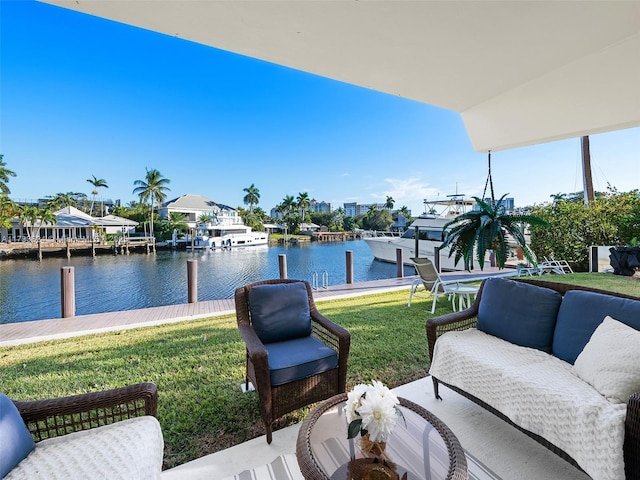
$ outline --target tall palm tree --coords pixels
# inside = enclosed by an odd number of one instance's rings
[[[166,198],[166,192],[171,190],[167,186],[171,181],[163,176],[157,169],[146,169],[146,173],[145,180],[137,180],[133,182],[135,187],[132,193],[138,195],[142,203],[149,203],[150,207],[150,236],[153,237],[153,224],[154,208],[156,205],[160,207],[162,203]]]
[[[304,222],[306,218],[305,216],[306,210],[310,207],[311,203],[311,201],[307,192],[303,192],[298,194],[297,201],[297,205],[300,210],[301,210],[302,216],[302,221]]]
[[[389,210],[390,212],[393,208],[395,203],[395,200],[390,196],[386,196],[385,208]]]
[[[15,172],[11,171],[6,167],[6,163],[3,159],[3,155],[0,153],[0,194],[7,195],[11,193],[7,185],[9,181],[9,176],[14,177],[16,176]]]
[[[98,192],[97,188],[109,188],[107,183],[105,179],[99,179],[94,175],[92,175],[92,178],[85,180],[93,185],[92,196],[92,200],[89,214],[92,215],[93,208],[94,206],[95,198],[99,192]]]
[[[260,195],[259,190],[253,183],[248,187],[242,190],[247,193],[243,199],[244,204],[249,205],[251,214],[253,211],[253,207],[259,203]]]

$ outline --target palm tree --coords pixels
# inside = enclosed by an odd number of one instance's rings
[[[173,232],[174,228],[178,232],[183,232],[189,229],[187,222],[186,223],[187,218],[186,214],[184,214],[177,212],[170,212],[166,220],[169,231]]]
[[[132,193],[138,195],[142,203],[149,203],[150,207],[150,236],[153,237],[153,225],[154,207],[156,204],[159,208],[166,197],[166,192],[171,190],[166,186],[171,181],[163,176],[157,169],[146,169],[146,173],[145,180],[137,180],[133,182],[135,187]]]
[[[10,228],[11,225],[10,220],[14,217],[20,213],[20,207],[8,197],[9,196],[3,193],[0,196],[0,228]]]
[[[378,210],[377,204],[371,204],[369,207],[367,214],[369,216],[375,214]]]
[[[307,192],[303,192],[298,194],[297,201],[297,205],[300,210],[301,208],[302,216],[302,221],[304,222],[306,217],[305,216],[306,210],[310,207],[311,203],[309,196]]]
[[[290,195],[286,195],[279,207],[278,209],[281,214],[285,217],[290,214],[295,207],[296,203],[294,197]]]
[[[7,185],[10,176],[14,177],[16,176],[15,172],[11,171],[6,167],[6,163],[3,159],[3,155],[0,153],[0,194],[7,195],[11,193]]]
[[[69,192],[65,193],[59,192],[54,196],[47,201],[47,205],[54,210],[57,210],[64,207],[71,206],[76,207],[78,204],[78,200],[82,198],[86,198],[86,195],[83,193],[73,192]]]
[[[27,234],[30,240],[35,240],[39,235],[41,229],[46,223],[54,225],[56,223],[57,219],[52,210],[48,207],[27,206],[22,208],[20,215],[20,220],[27,229]]]
[[[216,217],[213,215],[205,213],[203,213],[198,217],[197,222],[203,225],[206,225],[214,221]],[[170,215],[174,213],[177,213],[175,212],[171,212]]]
[[[250,206],[250,212],[253,213],[253,207],[259,203],[260,195],[259,190],[253,183],[248,187],[243,189],[244,192],[247,192],[243,199],[243,203]]]
[[[390,196],[386,196],[385,208],[387,208],[390,212],[393,208],[395,203],[395,200]]]
[[[408,207],[405,205],[404,205],[399,209],[398,208],[397,213],[401,215],[407,219],[410,219],[411,216]]]
[[[99,192],[97,189],[102,187],[105,188],[109,188],[107,183],[105,179],[99,179],[94,175],[92,175],[92,178],[85,180],[90,183],[94,186],[92,193],[92,200],[89,214],[92,215],[94,204],[95,198]]]

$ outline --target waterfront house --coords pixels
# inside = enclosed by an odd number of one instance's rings
[[[236,209],[226,205],[220,204],[203,196],[195,194],[187,194],[163,203],[158,212],[160,220],[168,218],[171,213],[178,213],[185,216],[185,223],[191,228],[195,228],[198,223],[204,223],[199,220],[209,216],[210,221],[205,223],[209,223],[227,225],[241,225],[243,222]]]
[[[23,223],[18,216],[13,219],[6,239],[14,242],[23,241],[35,241],[39,239],[57,242],[74,241],[97,241],[101,239],[103,234],[118,233],[132,234],[139,222],[111,215],[97,218],[83,212],[72,206],[68,206],[55,211],[56,224],[46,222],[40,225],[40,221],[33,225],[28,222]],[[4,231],[1,240],[5,240]]]

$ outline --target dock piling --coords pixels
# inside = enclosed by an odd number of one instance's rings
[[[61,267],[61,314],[62,318],[66,318],[75,316],[75,294],[74,271],[74,267]]]
[[[280,279],[287,279],[287,267],[286,254],[279,254],[278,256],[279,268],[279,273]]]
[[[188,303],[197,303],[197,260],[193,259],[189,259],[187,262],[188,291]]]
[[[353,251],[351,250],[347,250],[346,253],[346,283],[348,284],[352,284],[353,282],[353,265],[354,267],[353,260]]]
[[[403,260],[403,252],[402,248],[396,248],[396,255],[397,273],[397,277],[399,278],[403,278],[404,274],[403,269],[404,265]]]

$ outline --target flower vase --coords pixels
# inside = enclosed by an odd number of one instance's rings
[[[386,457],[385,452],[386,446],[386,442],[382,441],[372,441],[368,433],[361,437],[360,444],[361,450],[364,456],[382,458]]]

